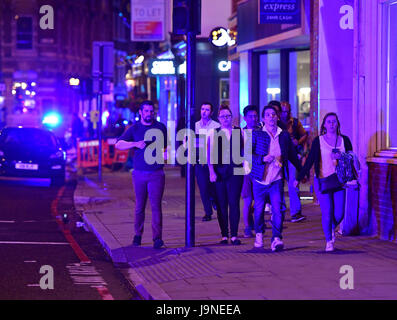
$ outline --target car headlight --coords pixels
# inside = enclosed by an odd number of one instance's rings
[[[60,150],[58,150],[58,151],[50,156],[50,159],[56,159],[63,158],[65,161],[66,157],[66,153],[64,151]]]

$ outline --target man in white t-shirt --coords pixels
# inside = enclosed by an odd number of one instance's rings
[[[212,220],[213,206],[216,211],[216,204],[214,184],[210,182],[209,176],[208,161],[199,156],[200,154],[206,154],[206,144],[207,138],[212,130],[221,127],[219,123],[211,119],[214,109],[212,104],[208,102],[204,102],[201,106],[201,119],[195,123],[195,124],[197,163],[195,166],[195,172],[198,186],[205,213],[204,217],[201,219],[204,221],[208,221]]]

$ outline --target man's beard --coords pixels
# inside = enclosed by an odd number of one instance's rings
[[[149,123],[153,122],[154,118],[155,117],[149,116],[146,117],[142,119],[144,119],[144,122]]]

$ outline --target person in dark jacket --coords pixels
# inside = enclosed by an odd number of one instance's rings
[[[298,154],[298,158],[301,159],[300,155],[304,148],[308,135],[301,123],[297,118],[292,117],[291,112],[291,107],[290,103],[286,101],[281,101],[281,108],[280,121],[285,125],[287,132],[288,132]],[[299,196],[299,189],[294,187],[294,183],[296,176],[295,169],[293,165],[289,165],[289,180],[287,181],[290,206],[290,210],[291,222],[297,222],[307,219],[302,213],[302,208]],[[285,202],[284,198],[284,205],[286,208]]]
[[[218,118],[222,126],[214,131],[208,142],[209,158],[209,163],[210,181],[215,182],[216,194],[219,206],[218,211],[218,220],[221,231],[222,238],[220,244],[227,244],[229,236],[229,222],[230,224],[230,238],[232,245],[240,245],[241,241],[237,238],[240,218],[240,197],[244,178],[243,161],[243,157],[244,143],[242,133],[240,128],[232,126],[232,113],[229,107],[225,106],[220,106]]]
[[[285,212],[282,208],[285,174],[288,175],[288,160],[292,163],[298,171],[302,168],[297,155],[296,150],[287,131],[281,129],[277,124],[277,112],[275,108],[271,106],[265,106],[262,112],[262,118],[264,125],[262,129],[253,131],[252,144],[252,166],[251,175],[253,183],[254,207],[254,219],[256,238],[254,246],[258,248],[263,246],[264,215],[263,211],[267,197],[270,201],[272,208],[272,230],[271,247],[272,251],[281,251],[284,247],[282,240],[282,231]]]
[[[345,189],[341,188],[329,193],[321,193],[319,183],[319,179],[328,177],[334,173],[336,168],[337,162],[341,155],[341,152],[347,152],[352,151],[352,145],[350,139],[346,136],[341,134],[340,123],[336,114],[332,112],[325,115],[320,130],[320,135],[313,140],[309,155],[302,170],[298,175],[297,179],[294,184],[298,186],[299,182],[305,177],[313,165],[315,170],[314,186],[317,197],[319,201],[322,214],[322,225],[326,240],[326,245],[325,252],[334,251],[335,235],[335,229],[343,219],[345,207]]]

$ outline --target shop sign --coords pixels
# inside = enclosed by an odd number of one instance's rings
[[[218,69],[223,72],[226,72],[230,70],[231,68],[231,62],[229,61],[220,61],[218,64]]]
[[[165,41],[165,34],[164,30],[165,22],[165,0],[131,0],[131,41]]]
[[[235,44],[235,40],[231,39],[231,38],[228,32],[225,28],[221,27],[216,27],[218,28],[213,29],[210,34],[209,39],[212,44],[217,47],[222,47],[227,46],[225,45],[231,46]]]
[[[301,24],[301,0],[259,0],[259,24]]]
[[[176,73],[175,61],[173,60],[154,60],[156,59],[149,61],[149,75],[152,76],[164,76],[175,75]]]

